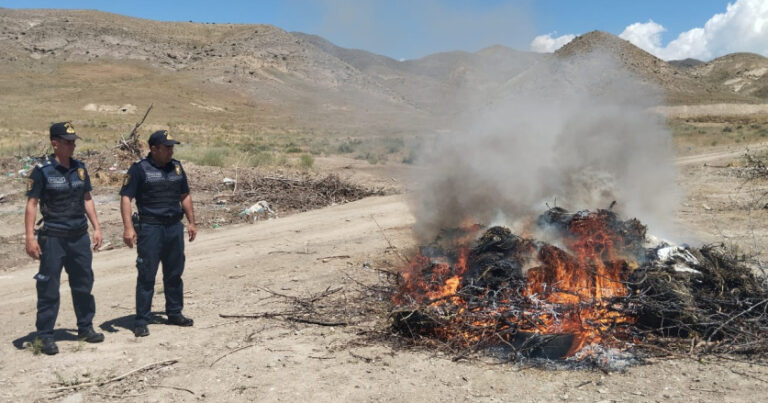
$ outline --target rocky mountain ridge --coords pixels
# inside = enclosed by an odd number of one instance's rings
[[[402,61],[360,50],[342,48],[320,37],[296,32],[291,33],[270,25],[208,24],[152,21],[96,11],[76,10],[0,10],[0,71],[21,75],[35,73],[43,75],[60,70],[63,66],[139,64],[177,76],[189,77],[189,85],[195,82],[221,86],[227,91],[266,102],[306,123],[320,118],[334,120],[327,116],[329,112],[340,114],[340,122],[366,114],[380,114],[378,121],[385,125],[394,115],[416,120],[446,117],[460,111],[473,99],[496,96],[498,91],[508,91],[538,72],[558,70],[541,67],[586,57],[597,52],[612,55],[619,65],[664,92],[667,104],[764,103],[768,100],[768,58],[752,54],[731,54],[702,64],[666,62],[609,33],[594,31],[578,37],[551,55],[517,51],[501,46],[493,46],[473,53],[460,51],[434,54],[419,59]]]

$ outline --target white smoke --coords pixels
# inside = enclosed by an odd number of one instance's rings
[[[415,229],[421,240],[431,240],[440,229],[458,227],[465,217],[482,224],[503,222],[514,229],[521,223],[529,223],[550,206],[557,205],[572,210],[606,208],[615,200],[617,209],[623,216],[636,217],[656,229],[671,229],[677,207],[676,172],[673,163],[669,132],[660,117],[647,109],[661,101],[654,90],[619,68],[611,56],[593,54],[578,59],[557,61],[546,66],[539,65],[503,88],[487,103],[470,111],[456,123],[454,133],[438,138],[424,158],[427,174],[421,178],[413,202],[414,213],[418,220]]]

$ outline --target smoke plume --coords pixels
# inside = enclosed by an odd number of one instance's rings
[[[608,55],[593,53],[568,60],[553,58],[539,64],[490,93],[474,94],[473,99],[482,99],[483,103],[468,109],[454,122],[452,132],[438,137],[426,147],[422,159],[426,173],[417,178],[412,207],[417,218],[416,233],[423,241],[432,240],[440,229],[458,227],[466,217],[477,223],[505,225],[519,229],[550,207],[556,205],[572,210],[607,208],[616,200],[614,209],[623,215],[637,217],[659,233],[669,236],[677,207],[676,172],[672,160],[671,137],[661,117],[647,109],[662,102],[659,93],[624,70]]]

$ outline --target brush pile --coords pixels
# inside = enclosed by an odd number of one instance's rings
[[[392,299],[391,324],[395,333],[417,344],[439,347],[459,356],[485,351],[504,351],[508,358],[538,357],[549,358],[584,357],[584,351],[604,350],[631,351],[637,355],[691,353],[729,353],[766,355],[768,349],[768,294],[764,281],[755,276],[750,268],[718,246],[706,246],[699,249],[660,242],[646,235],[646,227],[635,219],[622,221],[610,210],[584,211],[573,214],[555,207],[537,219],[537,232],[548,242],[515,235],[508,228],[492,227],[480,234],[481,227],[444,231],[434,243],[423,247],[398,279]]]

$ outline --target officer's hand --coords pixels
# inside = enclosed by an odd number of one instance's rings
[[[193,223],[188,225],[187,229],[189,237],[189,241],[191,242],[195,240],[197,232],[196,226],[197,225]]]
[[[135,230],[131,227],[124,229],[123,239],[124,243],[130,248],[134,248],[133,247],[136,243],[137,236]]]
[[[94,230],[93,237],[93,250],[98,250],[102,245],[102,235],[100,229],[98,230]]]
[[[39,259],[41,254],[41,250],[39,244],[36,239],[32,238],[30,239],[26,239],[26,246],[25,244],[26,253],[35,260]]]

